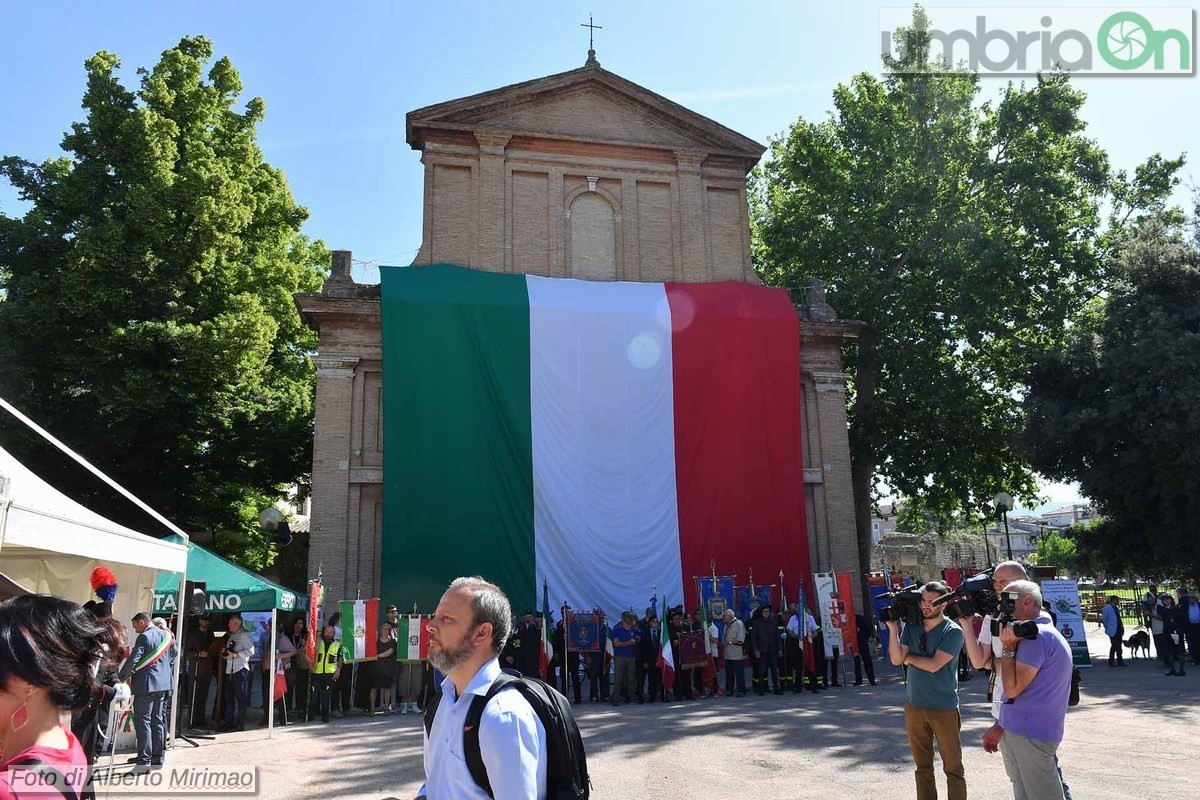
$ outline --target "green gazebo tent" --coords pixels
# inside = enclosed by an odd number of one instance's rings
[[[191,542],[187,559],[187,577],[189,581],[205,582],[207,595],[206,607],[209,612],[218,613],[249,611],[294,611],[307,609],[307,597],[277,584],[198,545]],[[155,614],[174,614],[178,608],[177,590],[179,579],[177,573],[159,572],[155,585],[153,609]],[[181,542],[179,537],[172,535],[164,538]]]

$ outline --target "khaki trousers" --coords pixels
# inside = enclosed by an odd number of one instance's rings
[[[947,781],[947,795],[950,800],[966,800],[967,794],[960,739],[961,719],[958,709],[935,709],[905,703],[906,730],[916,768],[915,773],[917,800],[938,800],[934,768],[934,755],[933,744],[936,740]]]

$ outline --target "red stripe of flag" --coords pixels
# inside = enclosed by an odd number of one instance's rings
[[[807,575],[810,570],[805,514],[800,419],[799,319],[786,290],[733,282],[706,284],[666,284],[671,314],[677,495],[682,575],[708,575],[711,563],[736,565],[738,573],[751,568],[756,576],[774,576],[781,567],[787,575]],[[690,609],[701,601],[696,596],[686,598]],[[697,591],[691,582],[684,582],[690,595]]]

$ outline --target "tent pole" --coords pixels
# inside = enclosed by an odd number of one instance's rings
[[[11,499],[6,496],[0,496],[0,550],[4,549],[3,548],[7,527]]]
[[[184,597],[187,578],[187,559],[185,558],[177,591],[177,597],[175,643],[176,650],[173,661],[172,693],[171,695],[173,703],[180,703],[179,688],[182,657],[184,653],[183,644],[184,621],[185,613]],[[178,713],[171,713],[169,721],[169,729],[167,743],[168,748],[172,746],[176,735]],[[190,554],[190,545],[185,537],[185,543]],[[191,714],[193,710],[189,709],[187,713]]]
[[[274,692],[277,643],[276,639],[278,626],[277,621],[278,609],[274,606],[271,611],[271,628],[269,662],[269,690],[264,695],[264,702],[268,704],[268,739],[273,739],[273,734],[275,710]]]

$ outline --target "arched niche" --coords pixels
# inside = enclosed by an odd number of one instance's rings
[[[586,190],[577,193],[569,200],[567,229],[568,233],[569,273],[571,277],[592,280],[604,280],[611,281],[617,279],[617,235],[619,220],[612,202],[604,192]]]

